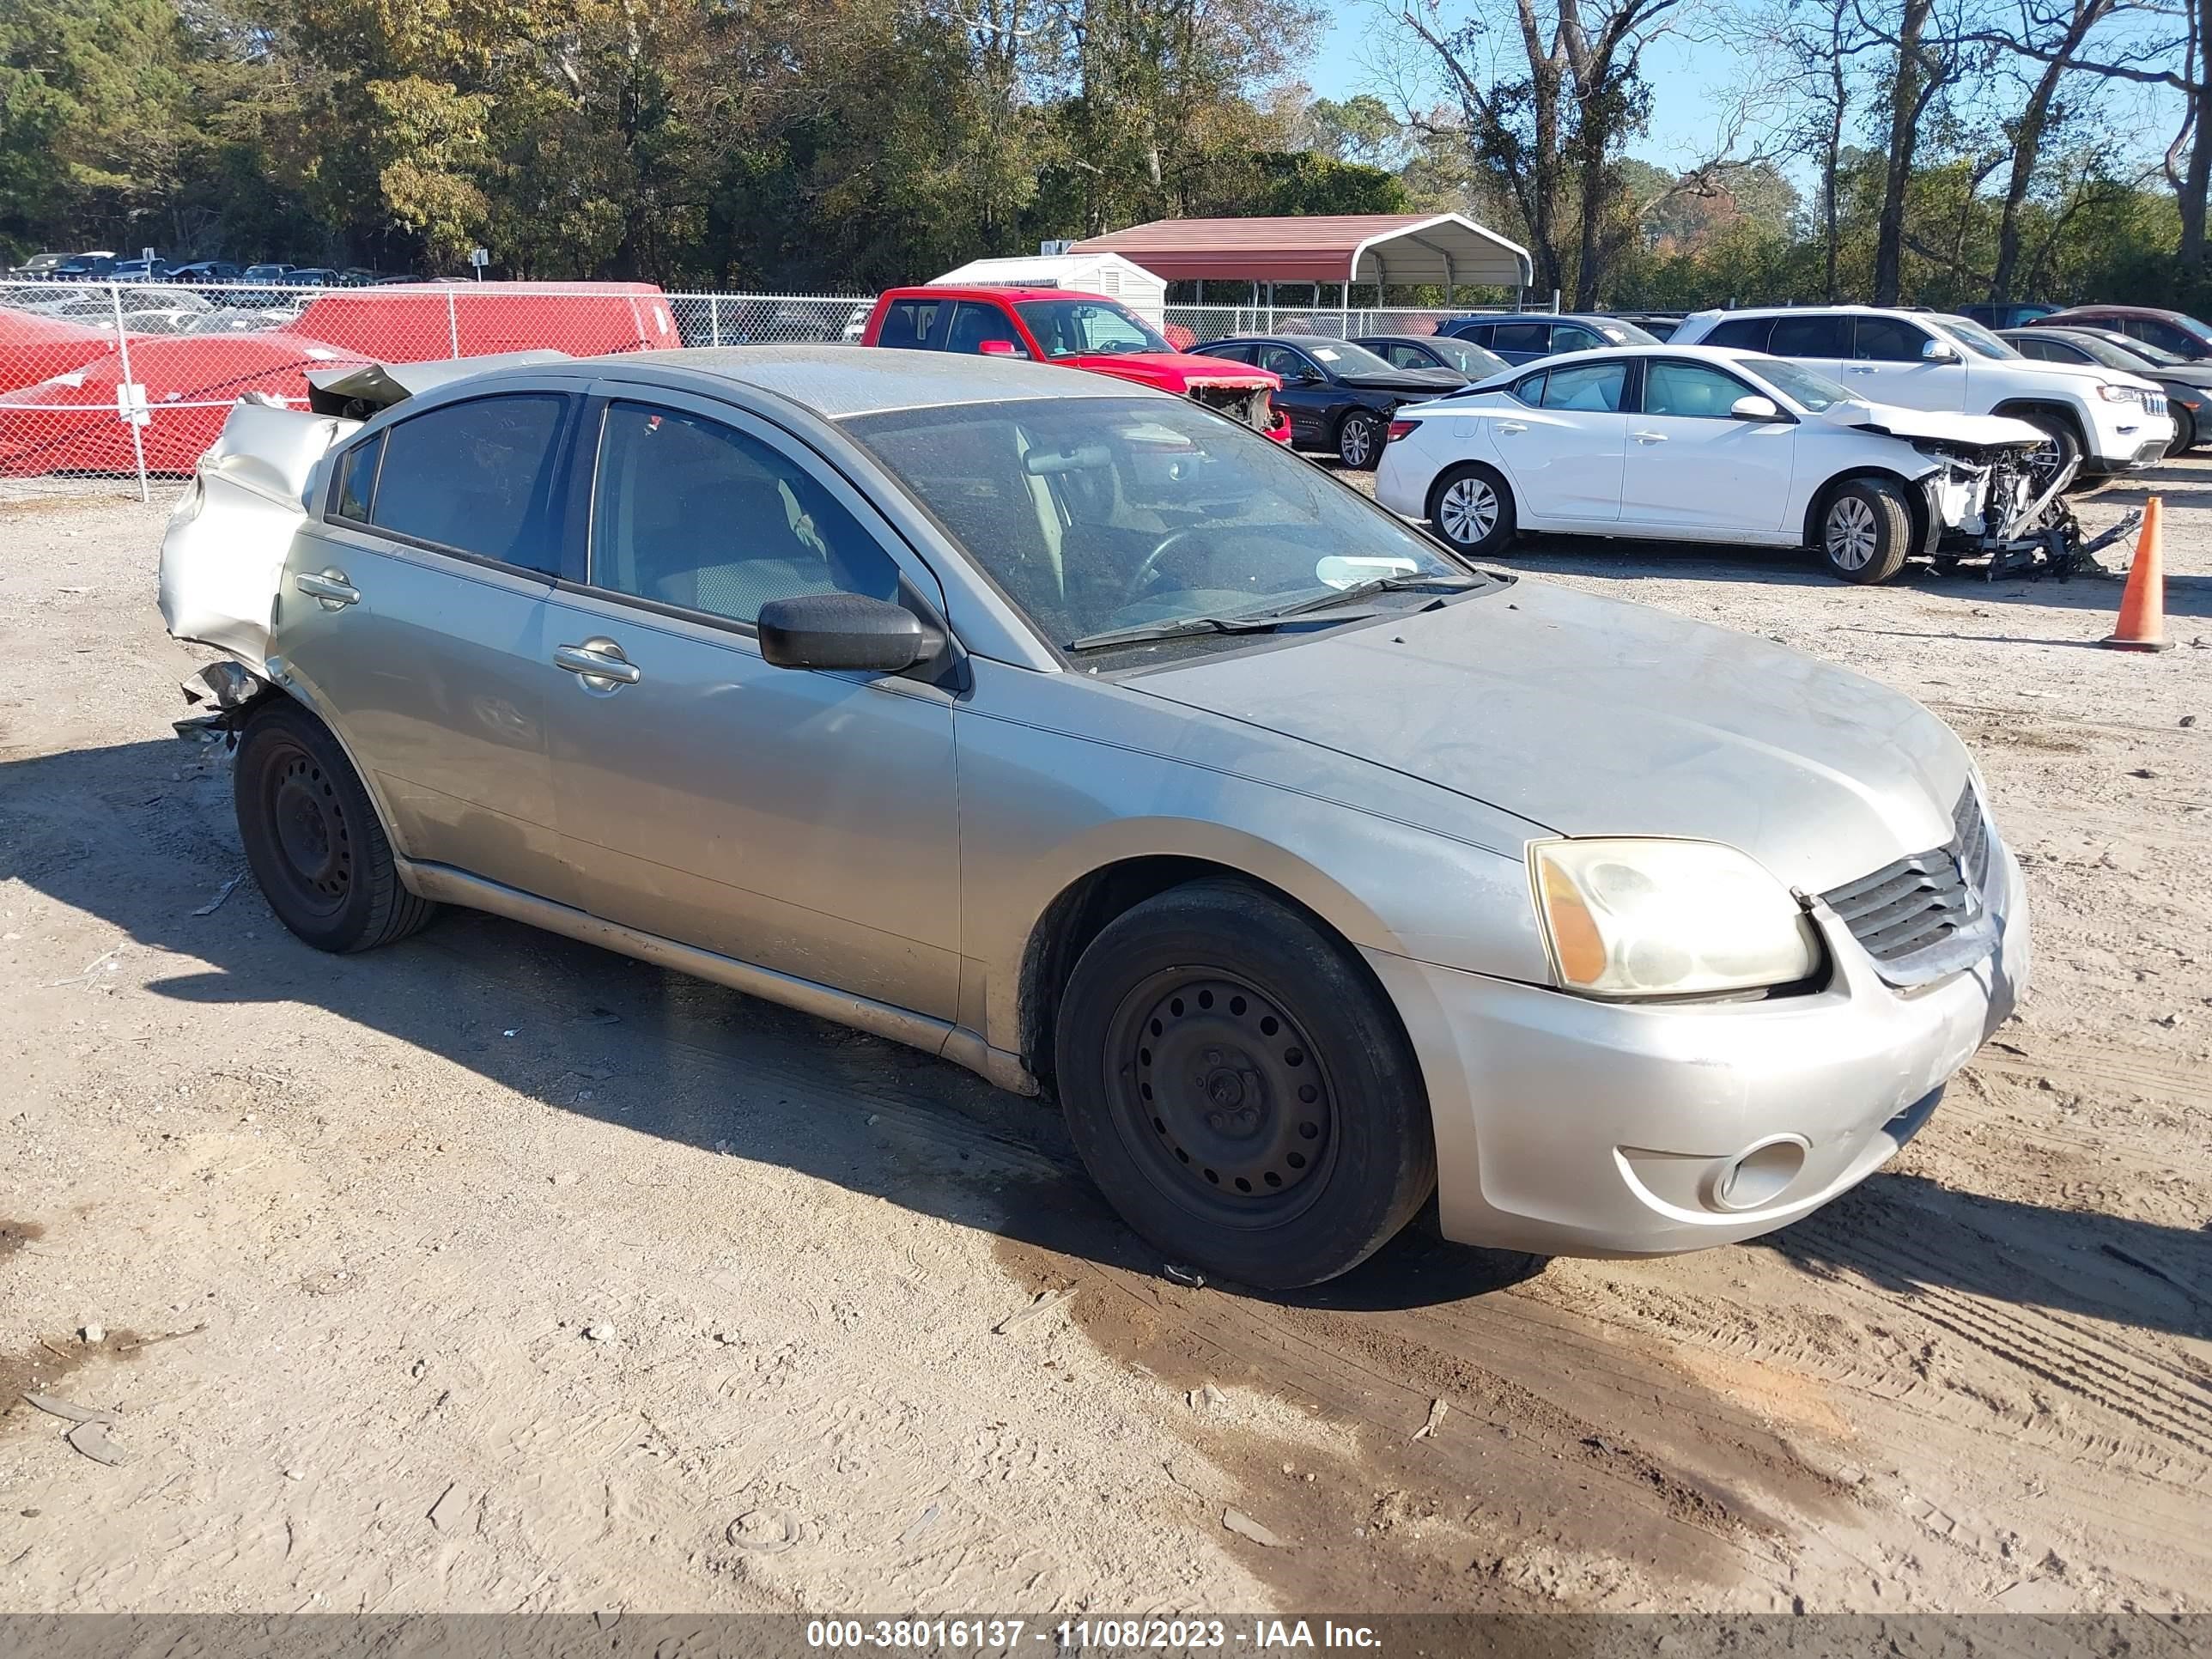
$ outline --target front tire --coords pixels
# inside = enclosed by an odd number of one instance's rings
[[[1899,487],[1880,478],[1850,479],[1831,492],[1820,517],[1820,549],[1831,571],[1843,580],[1872,586],[1888,580],[1902,568],[1912,540],[1912,516],[1909,504]]]
[[[1378,465],[1387,437],[1387,427],[1378,416],[1356,410],[1347,413],[1339,423],[1336,441],[1337,453],[1344,466],[1355,471],[1371,471]]]
[[[240,739],[234,778],[234,804],[247,864],[271,908],[289,930],[316,949],[339,953],[359,951],[396,941],[427,924],[437,907],[405,890],[375,810],[343,748],[319,720],[287,696],[270,696],[247,720]]]
[[[2185,456],[2198,442],[2198,433],[2195,419],[2186,409],[2170,400],[2168,407],[2175,423],[2175,437],[2166,453],[2170,458]]]
[[[2081,437],[2068,417],[2039,408],[2020,411],[2017,417],[2044,433],[2046,441],[2030,455],[2029,468],[2033,486],[2039,493],[2069,464],[2078,461],[2085,452]],[[2075,488],[2085,483],[2077,471]]]
[[[1349,1271],[1401,1231],[1434,1189],[1435,1160],[1424,1080],[1395,1012],[1350,951],[1283,902],[1232,881],[1203,881],[1168,890],[1116,917],[1087,947],[1071,976],[1057,1020],[1056,1079],[1072,1139],[1094,1180],[1121,1217],[1172,1261],[1271,1291],[1307,1286]]]
[[[1439,537],[1462,555],[1474,557],[1492,556],[1503,551],[1515,539],[1517,517],[1511,492],[1502,476],[1488,466],[1468,463],[1448,471],[1437,478],[1428,501],[1428,519]]]

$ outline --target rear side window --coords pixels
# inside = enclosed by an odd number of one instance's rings
[[[1027,355],[1027,351],[1005,314],[996,306],[970,301],[961,301],[955,311],[946,350],[978,355],[986,341],[1002,342]]]
[[[1887,362],[1922,362],[1923,349],[1930,337],[1918,327],[1897,319],[1884,317],[1861,317],[1855,319],[1853,358],[1859,361]]]
[[[1509,390],[1518,401],[1533,407],[1542,406],[1547,374],[1540,373],[1516,381]]]
[[[926,346],[947,302],[939,300],[908,299],[894,301],[888,307],[877,343],[884,347],[919,349]]]
[[[1725,320],[1717,325],[1699,343],[1707,345],[1761,351],[1768,350],[1767,339],[1773,325],[1772,319],[1765,318],[1742,318]]]
[[[382,434],[355,447],[342,458],[331,510],[333,516],[364,523],[370,520],[370,504],[383,444]]]
[[[1454,325],[1450,331],[1452,337],[1466,340],[1484,349],[1492,349],[1494,329],[1492,325]]]
[[[386,428],[369,521],[381,529],[467,554],[550,574],[559,568],[556,539],[543,532],[543,507],[566,400],[556,393],[492,396],[437,408]]]
[[[1619,411],[1622,407],[1628,372],[1627,362],[1592,363],[1551,370],[1542,396],[1542,406],[1547,409],[1586,411]]]
[[[1546,324],[1502,324],[1496,326],[1492,349],[1499,352],[1512,351],[1545,352],[1549,349],[1550,327]]]
[[[1818,358],[1841,358],[1846,356],[1845,336],[1849,323],[1842,317],[1814,315],[1774,319],[1771,343],[1765,348],[1774,356]]]

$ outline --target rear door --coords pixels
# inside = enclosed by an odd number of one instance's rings
[[[572,889],[556,830],[544,719],[546,602],[560,566],[560,542],[550,524],[565,433],[577,400],[556,386],[443,403],[396,421],[338,453],[325,516],[309,521],[295,542],[278,595],[274,647],[312,706],[334,727],[388,811],[401,853],[567,902]]]
[[[1627,422],[1621,520],[1696,532],[1775,532],[1782,527],[1787,509],[1798,427],[1789,421],[1753,422],[1735,419],[1729,411],[1740,398],[1765,393],[1709,363],[1653,357],[1644,360],[1638,411]]]
[[[582,425],[571,515],[589,556],[582,580],[564,583],[550,601],[540,665],[560,828],[588,910],[611,921],[894,1006],[950,1020],[957,1010],[957,809],[950,693],[910,678],[774,668],[760,657],[755,619],[766,600],[835,591],[897,599],[904,589],[942,610],[935,580],[849,484],[788,433],[718,402],[613,380],[601,383]]]
[[[1568,523],[1603,523],[1619,519],[1628,416],[1624,411],[1633,359],[1623,357],[1550,370],[1517,382],[1513,395],[1522,407],[1503,410],[1491,422],[1498,454],[1507,468],[1523,518]]]
[[[1960,411],[1966,408],[1966,379],[1963,349],[1944,340],[1951,353],[1948,360],[1930,360],[1923,354],[1937,337],[1930,331],[1906,319],[1877,315],[1853,317],[1851,356],[1842,366],[1841,382],[1870,401],[1931,410]]]
[[[896,349],[939,349],[943,346],[954,303],[948,299],[929,296],[911,296],[893,300],[887,305],[876,345]]]
[[[1774,318],[1763,345],[1753,348],[1796,361],[1832,378],[1840,377],[1851,349],[1851,319],[1847,316],[1832,313]],[[1710,343],[1734,343],[1716,339]]]

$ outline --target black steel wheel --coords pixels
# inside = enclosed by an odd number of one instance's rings
[[[434,914],[434,905],[406,891],[372,803],[341,745],[319,720],[289,697],[270,696],[254,710],[241,732],[234,780],[234,803],[247,864],[272,909],[289,929],[319,950],[351,952],[390,942],[417,929]]]
[[[1054,1079],[1077,1149],[1108,1199],[1169,1261],[1266,1289],[1294,1289],[1345,1273],[1399,1231],[1434,1188],[1435,1164],[1425,1085],[1395,1012],[1356,956],[1290,905],[1226,879],[1194,883],[1148,899],[1110,922],[1087,947],[1070,978],[1058,1015]]]

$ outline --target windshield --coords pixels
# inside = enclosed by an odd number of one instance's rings
[[[1048,358],[1173,352],[1174,348],[1151,326],[1122,307],[1105,300],[1072,298],[1020,302],[1016,308]]]
[[[1466,584],[1470,573],[1395,519],[1260,434],[1178,399],[1076,398],[897,410],[848,419],[845,426],[934,514],[973,562],[1057,645],[1110,630],[1200,618],[1249,619],[1387,577]]]
[[[1310,356],[1325,365],[1328,373],[1337,376],[1401,373],[1393,364],[1370,349],[1347,341],[1328,340],[1312,343],[1300,342],[1301,348]]]
[[[1746,366],[1799,406],[1811,413],[1823,413],[1836,404],[1854,400],[1857,395],[1838,382],[1792,361],[1760,356],[1748,359]]]
[[[2190,362],[2181,355],[2133,337],[2114,339],[2100,335],[2084,335],[2081,343],[2107,366],[2133,369],[2142,362],[2165,368]]]
[[[1978,323],[1960,316],[1943,315],[1928,319],[1933,325],[1979,356],[1994,359],[2019,359],[2022,356],[2016,349]]]

